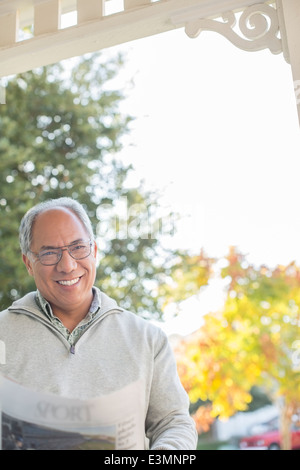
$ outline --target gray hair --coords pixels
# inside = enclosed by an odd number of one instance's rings
[[[94,240],[94,235],[92,225],[89,217],[83,206],[77,201],[68,197],[62,197],[55,199],[50,199],[44,202],[38,204],[27,211],[21,221],[19,231],[19,240],[22,254],[28,255],[29,254],[32,242],[32,235],[34,223],[38,215],[47,210],[60,208],[60,207],[69,209],[79,218],[86,230],[91,240]]]

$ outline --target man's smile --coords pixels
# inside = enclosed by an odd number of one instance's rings
[[[79,277],[78,277],[71,280],[60,280],[56,281],[59,285],[66,286],[71,286],[76,284],[80,281],[83,276]]]

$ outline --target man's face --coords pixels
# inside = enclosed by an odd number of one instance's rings
[[[80,260],[76,260],[71,257],[67,251],[63,251],[61,260],[55,266],[45,266],[32,253],[28,257],[23,254],[23,259],[29,273],[35,280],[36,286],[44,297],[51,305],[54,311],[57,310],[66,312],[81,308],[87,312],[92,299],[92,287],[94,283],[96,274],[96,243],[92,247],[91,253],[87,258]],[[71,211],[65,208],[58,208],[45,211],[37,217],[33,227],[33,233],[31,251],[38,253],[45,247],[59,247],[70,245],[78,240],[85,241],[89,239],[86,229],[76,215]],[[65,281],[73,281],[71,282],[66,285]]]

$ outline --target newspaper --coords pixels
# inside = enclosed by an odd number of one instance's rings
[[[135,382],[116,392],[86,401],[60,397],[53,394],[36,392],[22,386],[0,375],[0,450],[140,450],[144,449],[144,409],[142,401],[143,394],[141,381]]]

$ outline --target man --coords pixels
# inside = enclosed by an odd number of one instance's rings
[[[8,310],[0,313],[0,340],[6,344],[6,364],[0,366],[0,372],[25,386],[34,390],[54,393],[65,397],[89,399],[116,391],[140,379],[145,383],[144,395],[145,405],[145,434],[149,440],[151,449],[195,449],[197,437],[194,424],[188,413],[188,399],[176,373],[176,364],[164,333],[150,323],[118,307],[116,303],[94,286],[96,271],[96,257],[97,249],[90,220],[82,206],[71,198],[60,198],[39,204],[26,213],[20,225],[20,244],[24,262],[29,274],[34,277],[37,290],[14,302]]]

